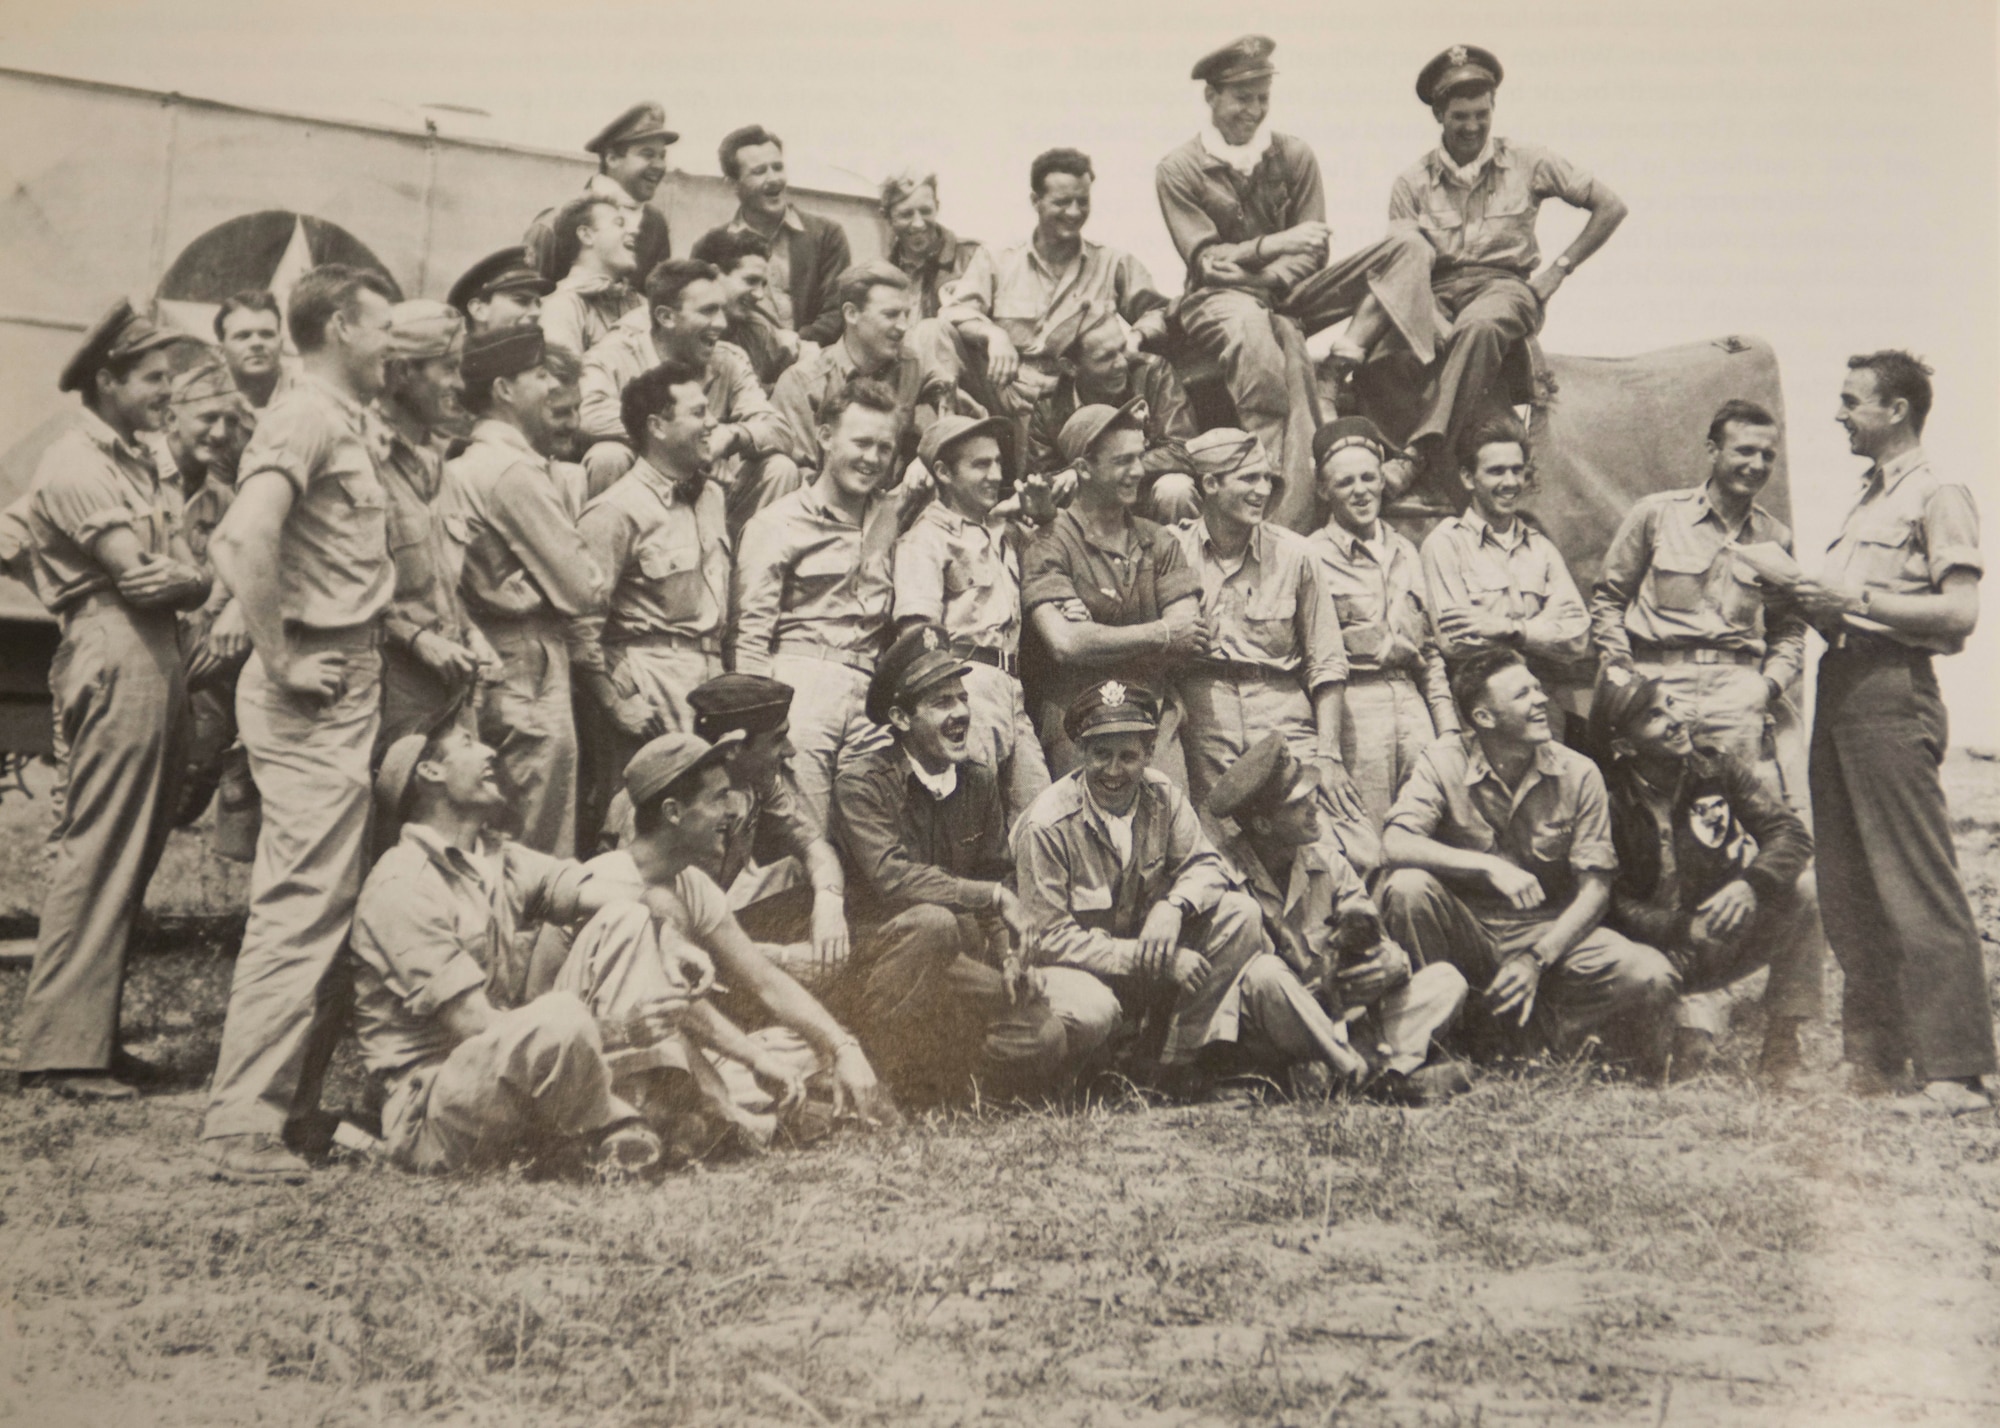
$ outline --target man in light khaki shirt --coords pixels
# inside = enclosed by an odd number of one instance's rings
[[[1190,439],[1188,449],[1205,504],[1202,518],[1174,529],[1196,579],[1207,632],[1203,650],[1177,667],[1177,683],[1185,710],[1182,736],[1191,797],[1200,805],[1217,779],[1269,732],[1281,733],[1297,758],[1316,767],[1332,813],[1349,824],[1362,818],[1362,806],[1341,752],[1342,696],[1348,669],[1337,618],[1306,539],[1264,519],[1277,500],[1273,467],[1257,438],[1237,429],[1221,428]]]
[[[566,204],[555,219],[553,249],[557,279],[555,291],[543,299],[536,321],[550,343],[582,357],[630,311],[644,305],[644,299],[631,286],[636,269],[636,225],[628,221],[630,206],[599,195],[587,194]]]
[[[1792,532],[1755,501],[1776,467],[1779,436],[1775,417],[1752,402],[1729,401],[1714,415],[1706,442],[1712,471],[1702,487],[1645,496],[1630,509],[1606,551],[1601,574],[1590,598],[1596,643],[1606,666],[1625,666],[1657,680],[1692,720],[1696,742],[1718,747],[1759,772],[1773,792],[1784,792],[1773,737],[1778,718],[1791,716],[1785,693],[1803,672],[1805,622],[1782,591],[1761,585],[1756,570],[1734,552],[1741,546],[1768,546],[1790,553]],[[1803,788],[1789,789],[1793,802],[1802,802]]]
[[[695,720],[687,694],[723,672],[722,641],[728,607],[731,553],[723,522],[722,491],[708,480],[714,416],[706,401],[703,367],[693,362],[672,359],[633,379],[621,400],[631,419],[627,437],[641,454],[622,478],[586,506],[578,525],[584,541],[609,583],[608,612],[585,617],[576,624],[575,669],[599,716],[590,723],[592,777],[583,794],[581,824],[584,844],[593,846],[625,764],[645,741],[669,730],[692,731]]]
[[[1053,149],[1038,156],[1031,166],[1031,199],[1038,221],[1030,240],[1001,250],[981,249],[963,276],[945,289],[940,316],[949,327],[950,349],[969,389],[987,407],[1023,420],[1060,377],[1059,360],[1086,328],[1113,311],[1128,323],[1127,345],[1132,354],[1165,336],[1168,301],[1143,265],[1131,254],[1083,239],[1082,230],[1090,215],[1094,172],[1089,157],[1074,149]]]
[[[647,307],[628,314],[584,359],[581,418],[589,445],[584,461],[591,496],[603,494],[634,461],[619,398],[632,379],[664,363],[690,363],[702,370],[707,409],[713,420],[705,454],[712,477],[727,495],[733,533],[756,510],[798,486],[798,467],[786,453],[786,426],[763,389],[747,354],[723,339],[729,318],[718,271],[707,263],[684,259],[660,262],[646,281]]]
[[[1445,666],[1430,627],[1419,555],[1409,540],[1380,518],[1387,485],[1383,465],[1393,449],[1368,417],[1345,417],[1321,428],[1313,440],[1320,498],[1330,512],[1326,525],[1309,539],[1338,618],[1348,665],[1341,732],[1342,754],[1359,793],[1368,824],[1379,832],[1400,789],[1418,757],[1437,735],[1459,729]]]
[[[1013,519],[993,513],[1005,489],[1015,428],[1003,419],[941,416],[920,441],[919,458],[937,480],[937,497],[925,507],[894,549],[895,617],[899,627],[922,619],[940,624],[951,637],[953,652],[971,664],[963,680],[970,700],[974,748],[996,771],[1010,824],[1049,783],[1049,773],[1018,675],[1022,623],[1020,559],[1026,535]]]

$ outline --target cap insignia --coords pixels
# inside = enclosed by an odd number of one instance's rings
[[[1127,696],[1127,688],[1116,680],[1104,684],[1100,690],[1102,702],[1105,707],[1118,707],[1125,703]]]
[[[926,650],[935,651],[941,647],[936,627],[926,627],[923,632],[922,642]]]
[[[1468,53],[1467,48],[1462,45],[1454,45],[1447,51],[1450,62],[1453,66],[1462,66],[1467,63]]]

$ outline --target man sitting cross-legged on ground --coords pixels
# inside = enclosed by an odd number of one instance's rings
[[[540,853],[491,832],[508,801],[494,778],[497,756],[457,720],[437,735],[410,734],[390,745],[376,779],[377,817],[386,834],[401,819],[400,837],[375,866],[360,893],[350,943],[357,958],[356,1029],[364,1062],[387,1084],[382,1127],[388,1156],[406,1170],[442,1172],[503,1164],[515,1155],[580,1141],[600,1171],[645,1169],[659,1160],[660,1142],[612,1092],[605,1052],[636,1030],[641,1041],[670,1035],[678,1010],[670,1001],[646,1007],[637,1027],[604,1028],[570,993],[552,992],[513,1010],[497,1011],[485,991],[523,920],[566,921],[591,914],[604,900],[603,890],[587,888],[580,864]]]
[[[1065,732],[1081,748],[1082,768],[1056,781],[1018,821],[1013,837],[1019,892],[1045,995],[1067,1029],[1070,1056],[1082,1063],[1123,1029],[1118,1048],[1133,1073],[1152,1080],[1164,1062],[1167,1082],[1192,1092],[1210,1070],[1250,1066],[1278,1071],[1314,1059],[1347,1077],[1365,1068],[1288,966],[1269,952],[1255,900],[1230,888],[1227,871],[1186,796],[1150,764],[1159,727],[1158,702],[1144,690],[1111,679],[1086,690],[1070,707]]]
[[[1294,757],[1282,733],[1270,732],[1217,780],[1206,805],[1213,819],[1234,821],[1219,825],[1219,850],[1259,904],[1273,948],[1339,1021],[1358,1030],[1370,1073],[1362,1091],[1373,1098],[1411,1106],[1464,1087],[1463,1068],[1448,1061],[1426,1069],[1433,1038],[1458,1014],[1468,991],[1462,973],[1445,962],[1412,970],[1407,952],[1382,933],[1377,909],[1319,809],[1319,767]]]
[[[1560,1055],[1574,1054],[1594,1032],[1650,1072],[1661,1066],[1677,977],[1662,954],[1599,924],[1609,905],[1616,866],[1603,777],[1589,759],[1552,740],[1549,698],[1518,652],[1502,649],[1473,654],[1454,672],[1452,688],[1467,734],[1440,738],[1419,757],[1391,812],[1382,840],[1386,875],[1376,889],[1386,929],[1419,963],[1450,962],[1486,995],[1467,1009],[1467,1038],[1472,1050],[1489,1055],[1523,1047],[1522,1031]]]
[[[1771,972],[1764,996],[1767,1023],[1760,1073],[1780,1085],[1801,1068],[1798,1025],[1820,1013],[1821,946],[1815,881],[1808,869],[1814,845],[1800,817],[1736,755],[1691,739],[1693,721],[1660,679],[1607,668],[1594,697],[1589,724],[1592,747],[1604,770],[1619,868],[1607,924],[1661,949],[1680,975],[1683,996],[1676,1014],[1673,1074],[1695,1074],[1707,1064],[1724,1025],[1728,986],[1767,964]]]
[[[723,760],[727,750],[690,733],[672,732],[645,745],[627,766],[625,781],[634,812],[634,841],[588,862],[586,889],[602,889],[607,901],[646,899],[646,908],[613,907],[586,927],[566,953],[548,938],[537,947],[529,991],[551,984],[577,994],[600,1017],[623,1019],[642,1011],[668,988],[684,988],[694,998],[681,1020],[682,1038],[663,1043],[629,1069],[644,1110],[672,1121],[691,1110],[716,1115],[761,1143],[784,1124],[797,1134],[809,1084],[829,1091],[835,1112],[850,1111],[873,1123],[893,1122],[899,1116],[856,1039],[808,992],[761,953],[732,915],[722,892],[703,868],[717,860],[738,807]],[[746,1037],[703,995],[715,981],[760,1007],[778,1026]]]
[[[975,1079],[986,1096],[1033,1096],[1055,1090],[1069,1059],[1065,1029],[1021,964],[1025,913],[1005,880],[1012,874],[1005,807],[995,770],[972,753],[972,708],[966,682],[975,667],[952,652],[950,639],[938,625],[924,620],[905,630],[883,658],[870,685],[867,713],[891,731],[893,745],[854,761],[837,779],[833,804],[833,831],[847,862],[855,927],[853,969],[839,994],[901,1097],[922,1103],[956,1098]]]

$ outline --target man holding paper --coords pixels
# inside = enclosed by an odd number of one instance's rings
[[[1695,742],[1721,749],[1755,770],[1775,792],[1782,787],[1770,732],[1785,709],[1786,691],[1803,671],[1804,621],[1788,595],[1802,574],[1791,556],[1792,532],[1755,501],[1775,469],[1779,438],[1776,418],[1756,403],[1732,399],[1716,411],[1707,436],[1710,476],[1701,487],[1649,495],[1634,504],[1611,542],[1589,602],[1595,638],[1605,663],[1655,680],[1691,718]]]

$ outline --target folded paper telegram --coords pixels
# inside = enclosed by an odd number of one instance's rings
[[[1806,579],[1804,570],[1791,555],[1775,542],[1763,541],[1734,547],[1734,556],[1754,572],[1761,582],[1780,589],[1790,590]]]

